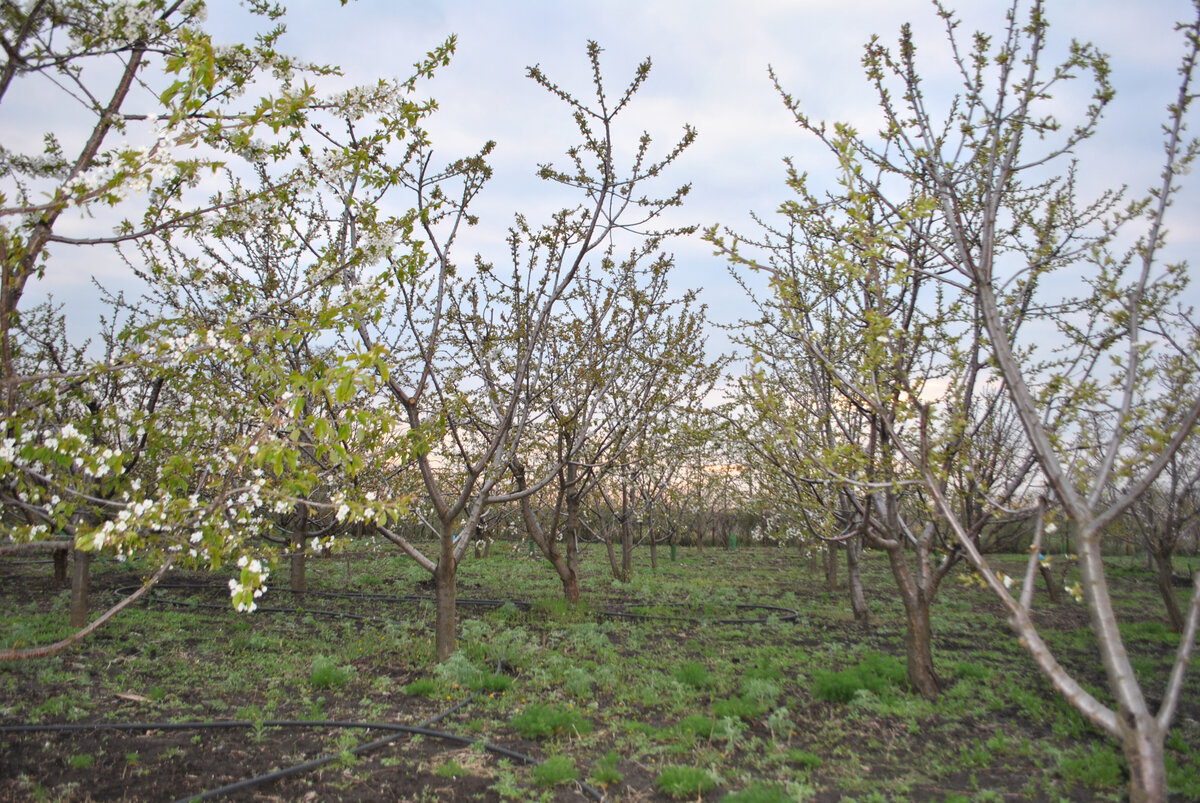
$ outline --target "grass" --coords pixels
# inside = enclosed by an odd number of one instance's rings
[[[430,606],[323,598],[319,607],[379,617],[357,622],[303,613],[239,615],[229,611],[134,606],[69,654],[39,662],[0,665],[0,712],[6,722],[161,719],[329,719],[421,722],[474,695],[466,709],[436,726],[553,758],[533,768],[419,739],[351,758],[349,749],[375,735],[323,736],[322,749],[342,753],[336,789],[315,776],[278,790],[283,798],[369,796],[373,777],[407,773],[419,787],[398,797],[434,800],[438,789],[472,783],[510,800],[553,799],[570,779],[584,777],[614,799],[696,799],[756,801],[809,798],[987,800],[1006,794],[1041,799],[1108,800],[1124,794],[1124,763],[1118,750],[1061,701],[1011,636],[986,593],[947,581],[934,608],[935,662],[946,692],[931,702],[909,692],[903,662],[903,616],[881,556],[865,557],[873,627],[861,631],[846,613],[845,592],[825,592],[822,578],[789,549],[685,550],[654,572],[642,561],[630,586],[610,582],[602,549],[584,554],[585,606],[554,603],[559,581],[542,561],[501,551],[463,563],[458,580],[472,597],[518,598],[533,607],[461,608],[459,651],[450,662],[433,662]],[[231,734],[185,734],[163,747],[112,731],[101,742],[65,735],[49,744],[26,737],[7,740],[0,761],[0,796],[26,797],[36,783],[50,799],[67,797],[80,772],[121,776],[131,784],[207,757],[213,766],[251,743],[249,754],[299,755],[304,751],[275,742],[296,736],[274,727]],[[1172,646],[1149,575],[1133,560],[1112,580],[1122,601],[1122,625],[1140,676],[1161,683]],[[312,588],[339,591],[364,568],[372,591],[410,592],[425,576],[381,545],[310,563]],[[38,596],[38,571],[0,577],[0,588],[13,589],[0,606],[0,642],[48,636],[67,603],[58,591]],[[1040,596],[1035,606],[1062,661],[1102,700],[1104,680],[1082,609],[1072,603],[1050,607]],[[1167,740],[1169,784],[1180,800],[1200,799],[1200,733],[1191,708]],[[789,605],[801,611],[801,621],[729,625],[714,621],[741,602]],[[667,615],[697,610],[705,622],[611,620],[600,613],[606,608],[639,606]],[[125,571],[136,581],[139,569],[96,561],[96,571],[114,585]],[[1193,667],[1182,699],[1200,700],[1200,674]],[[217,593],[185,592],[197,602],[224,603]],[[282,588],[273,588],[272,604],[295,603]],[[23,792],[5,783],[23,776],[30,780]],[[229,769],[246,778],[267,766]],[[89,768],[74,768],[75,756],[93,758]],[[132,692],[146,699],[132,703],[117,696]]]

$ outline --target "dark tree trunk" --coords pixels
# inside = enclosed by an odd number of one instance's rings
[[[838,558],[837,554],[838,546],[835,542],[829,542],[825,544],[823,559],[824,563],[825,585],[827,591],[836,591],[838,586],[837,577]]]
[[[913,689],[926,698],[932,700],[937,698],[941,691],[941,684],[935,673],[932,652],[932,632],[930,620],[930,602],[910,570],[902,544],[887,550],[891,566],[906,614],[906,626],[905,641],[908,678]]]
[[[1173,587],[1173,572],[1172,557],[1170,552],[1154,552],[1153,556],[1156,567],[1156,576],[1158,588],[1164,601],[1169,625],[1174,633],[1182,633],[1184,628],[1184,616],[1177,597]]]
[[[575,495],[574,485],[569,485],[566,498],[567,517],[565,525],[568,554],[566,558],[559,552],[556,542],[552,534],[547,534],[538,521],[532,506],[531,496],[523,496],[519,503],[523,521],[528,535],[541,552],[551,563],[559,577],[563,587],[564,597],[571,602],[578,602],[580,598],[580,591],[578,583],[578,558],[575,546],[575,530],[578,526],[578,514],[579,502]],[[527,487],[523,468],[518,466],[513,472],[518,488],[523,490]]]
[[[297,592],[305,592],[307,588],[306,567],[306,545],[308,530],[308,506],[301,502],[296,505],[297,524],[293,539],[293,549],[290,560],[290,571],[289,578],[291,590]]]
[[[614,580],[622,581],[620,564],[615,553],[614,544],[614,533],[611,527],[606,530],[604,537],[604,542],[611,572]]]
[[[53,549],[54,573],[55,582],[61,586],[68,584],[68,577],[69,549]]]
[[[632,513],[629,507],[629,494],[627,486],[622,493],[621,535],[622,545],[621,568],[621,580],[626,583],[631,582],[632,576],[633,530]]]
[[[89,576],[91,553],[75,549],[73,553],[70,607],[70,626],[77,628],[81,628],[87,624],[88,616]]]
[[[1061,584],[1054,576],[1052,569],[1046,566],[1039,564],[1039,570],[1045,584],[1048,595],[1052,604],[1060,604],[1062,591]]]
[[[440,540],[440,556],[434,572],[435,590],[435,653],[437,662],[445,661],[454,653],[456,646],[456,567],[454,559],[453,531],[450,525],[443,524],[443,529]]]

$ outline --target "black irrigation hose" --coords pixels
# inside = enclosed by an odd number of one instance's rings
[[[731,606],[737,610],[767,611],[767,615],[761,618],[717,618],[697,616],[646,614],[611,608],[606,608],[596,613],[600,616],[633,620],[682,621],[709,624],[764,624],[774,615],[781,623],[798,621],[799,614],[796,610],[774,605],[744,603]],[[277,588],[276,592],[341,599],[374,600],[385,602],[432,602],[430,597],[419,595],[393,595],[357,592],[311,591],[298,591],[288,588]],[[532,607],[530,603],[518,600],[476,599],[461,598],[456,600],[456,605],[476,607],[499,608],[510,604],[522,610],[528,610]],[[375,616],[304,608],[303,613],[341,617],[362,620],[382,620]],[[212,609],[222,609],[228,606],[156,598],[156,600],[174,606]],[[168,590],[176,589],[219,590],[223,587],[203,584],[160,584],[155,589]],[[635,603],[634,606],[669,608],[695,608],[691,603]],[[296,609],[259,605],[256,610],[264,612],[286,613],[297,612]],[[128,593],[138,587],[117,588],[117,593]]]
[[[387,723],[370,723],[329,720],[318,721],[294,720],[193,722],[189,723],[98,723],[0,726],[0,733],[37,732],[61,732],[108,729],[123,730],[168,730],[259,727],[329,727],[391,730],[389,735],[346,751],[357,755],[382,747],[406,735],[420,735],[466,745],[482,744],[485,750],[529,765],[540,764],[539,760],[501,746],[426,727],[449,716],[474,700],[474,693],[465,700],[448,710],[416,726]],[[795,621],[800,617],[797,611],[779,606],[754,604],[739,604],[732,606],[737,610],[764,610],[769,612],[767,619],[719,618],[646,614],[606,608],[598,615],[633,620],[680,621],[723,624],[760,624],[775,616],[781,621]],[[342,754],[332,754],[181,799],[175,803],[210,799],[320,767],[337,759]],[[430,601],[427,596],[373,594],[357,592],[299,591],[285,588],[278,591],[319,597],[417,603]],[[458,599],[458,605],[499,608],[509,603],[525,611],[532,607],[529,603],[521,601]],[[348,612],[303,609],[303,613],[352,619],[384,621],[382,617]],[[158,598],[157,602],[198,609],[224,609],[228,606]],[[221,587],[202,584],[159,584],[156,590],[216,590]],[[586,783],[577,781],[582,791],[597,801],[603,801],[605,795]],[[296,613],[299,609],[260,606],[256,609],[263,612]],[[690,608],[688,603],[658,604],[662,608]],[[116,593],[129,593],[138,587],[118,588]]]
[[[110,730],[128,731],[221,729],[267,727],[320,727],[354,729],[373,729],[391,731],[393,735],[355,748],[347,752],[358,753],[383,745],[405,735],[419,735],[469,746],[479,744],[487,751],[531,766],[541,763],[537,758],[478,739],[420,726],[411,726],[394,723],[360,722],[336,720],[268,720],[260,722],[241,720],[222,720],[218,721],[127,723],[80,723],[0,725],[0,733],[71,732]],[[325,757],[197,795],[183,798],[176,803],[206,799],[323,765],[338,758],[339,754]],[[603,794],[586,783],[578,782],[584,791],[598,801],[603,800]],[[429,722],[436,721],[452,712],[447,712]]]

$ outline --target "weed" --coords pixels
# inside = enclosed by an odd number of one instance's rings
[[[592,782],[602,787],[617,783],[623,780],[623,774],[615,768],[619,758],[616,750],[611,750],[594,763],[589,777]]]
[[[747,724],[739,718],[726,716],[718,719],[713,732],[713,738],[723,739],[726,743],[726,753],[732,753],[737,744],[748,728]]]
[[[94,755],[88,754],[74,754],[68,757],[67,763],[72,769],[81,770],[93,768],[96,759]]]
[[[335,689],[346,685],[353,678],[354,670],[352,666],[339,666],[331,659],[323,655],[318,655],[312,660],[309,677],[310,685],[315,689]]]
[[[716,781],[710,772],[696,767],[676,765],[672,765],[664,768],[657,777],[655,781],[655,786],[660,792],[677,799],[697,798],[716,787]]]
[[[512,717],[510,723],[524,738],[542,738],[566,734],[585,734],[591,732],[593,724],[572,707],[534,703],[527,706],[525,710]]]
[[[591,696],[594,681],[590,673],[582,667],[569,667],[566,671],[566,677],[563,683],[563,687],[566,692],[575,698],[584,699]]]
[[[1124,762],[1121,756],[1110,747],[1104,746],[1091,749],[1085,748],[1073,755],[1065,754],[1059,759],[1058,772],[1068,786],[1083,785],[1091,788],[1106,789],[1114,789],[1123,785]]]
[[[767,725],[774,739],[781,737],[785,739],[789,739],[794,731],[794,724],[790,713],[786,707],[781,707],[774,710],[767,719]]]
[[[781,688],[774,680],[760,677],[747,677],[742,683],[742,695],[745,699],[754,701],[765,708],[774,705],[781,693]]]
[[[679,722],[676,727],[676,732],[681,736],[685,736],[689,734],[705,739],[710,739],[713,735],[716,721],[709,717],[697,714],[693,714],[683,718]]]
[[[901,660],[891,656],[868,651],[856,666],[837,672],[817,671],[814,678],[814,694],[820,699],[830,702],[847,703],[854,699],[856,693],[865,690],[878,694],[896,687],[907,687],[907,672]]]
[[[785,788],[778,784],[770,784],[762,782],[756,782],[738,792],[728,794],[722,798],[722,803],[790,803],[794,799]]]
[[[464,652],[460,651],[454,653],[447,659],[434,667],[434,674],[439,681],[448,686],[471,688],[477,688],[482,682],[483,672],[473,664]]]
[[[953,671],[954,675],[957,679],[986,680],[992,677],[993,671],[989,668],[978,663],[967,661],[960,661],[953,664]]]
[[[1186,800],[1200,800],[1200,756],[1193,755],[1191,761],[1185,761],[1168,752],[1166,756],[1166,771],[1169,790],[1174,795]]]
[[[454,759],[450,759],[435,768],[435,772],[438,776],[449,779],[454,779],[462,777],[468,774],[467,769]]]
[[[358,745],[358,737],[352,732],[348,731],[344,731],[335,738],[335,744],[338,751],[338,755],[335,764],[344,769],[349,769],[359,763],[359,757],[351,751]]]
[[[575,780],[578,776],[573,760],[567,756],[553,755],[534,768],[532,773],[535,783],[544,787],[555,786]]]
[[[804,750],[798,749],[788,750],[785,755],[788,763],[805,770],[810,770],[818,768],[822,765],[822,759],[814,753]]]
[[[699,689],[707,688],[714,683],[708,669],[703,663],[688,661],[677,666],[673,675],[678,682],[684,685]]]
[[[419,678],[400,688],[405,693],[412,696],[431,696],[436,693],[437,685],[435,680],[431,678]]]
[[[759,716],[766,712],[766,705],[759,701],[745,697],[736,697],[713,701],[711,708],[714,716],[751,719]]]

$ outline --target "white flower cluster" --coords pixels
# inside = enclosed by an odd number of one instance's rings
[[[166,525],[172,497],[168,494],[159,500],[143,499],[132,503],[121,509],[115,518],[104,521],[102,525],[92,533],[91,548],[97,551],[107,546],[116,546],[119,561],[132,552],[123,548],[123,536],[130,531],[135,531],[148,527]]]
[[[92,33],[99,38],[121,42],[131,42],[148,36],[159,25],[154,2],[147,0],[118,0],[108,7],[97,21],[96,26]]]
[[[159,353],[164,356],[170,364],[177,365],[182,364],[187,355],[198,349],[209,349],[226,352],[233,348],[234,343],[226,339],[209,329],[202,334],[195,332],[191,332],[186,335],[177,337],[167,337],[159,345]]]
[[[64,190],[75,195],[75,203],[81,204],[91,199],[100,191],[106,192],[119,200],[123,200],[132,192],[148,192],[154,184],[176,173],[174,154],[185,132],[176,131],[169,127],[159,127],[154,130],[155,144],[136,148],[124,141],[108,153],[110,164],[94,166],[77,175],[64,186]],[[132,178],[123,182],[117,182],[117,172],[133,173]]]
[[[266,590],[265,582],[271,572],[256,558],[252,559],[243,554],[238,560],[237,564],[242,570],[240,579],[229,579],[229,586],[235,609],[240,612],[252,612],[257,609],[256,600],[262,596]]]

